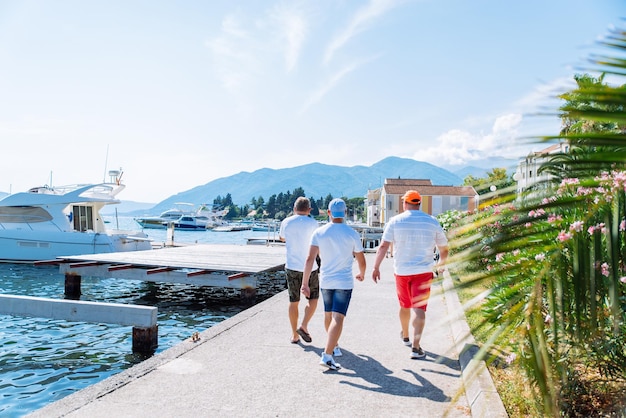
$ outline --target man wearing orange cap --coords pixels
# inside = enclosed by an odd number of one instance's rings
[[[432,216],[420,211],[421,195],[416,190],[408,190],[402,197],[404,211],[390,219],[385,226],[381,244],[378,248],[373,268],[372,278],[376,283],[380,278],[379,268],[391,244],[393,244],[394,274],[396,282],[396,288],[400,306],[399,317],[401,324],[401,337],[405,345],[412,346],[411,359],[417,359],[422,358],[426,355],[421,346],[420,342],[425,323],[425,316],[435,264],[434,257],[434,249],[438,248],[439,254],[438,271],[443,271],[448,253],[448,242],[440,223]],[[409,335],[409,329],[410,321],[413,327],[413,340],[412,344]]]

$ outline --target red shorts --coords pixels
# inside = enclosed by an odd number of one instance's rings
[[[430,272],[420,274],[403,276],[395,274],[397,294],[400,305],[403,308],[419,308],[426,311],[428,301],[430,294],[430,289],[434,274]]]

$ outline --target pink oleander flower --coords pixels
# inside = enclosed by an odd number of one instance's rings
[[[563,179],[560,185],[561,186],[565,186],[570,185],[579,184],[579,179],[577,178],[566,178],[568,179]]]
[[[516,250],[513,250],[512,254],[515,256],[519,255],[520,254],[520,250],[518,249],[514,249]]]
[[[545,255],[544,253],[540,253],[540,254],[535,255],[535,260],[537,261],[541,261],[545,260]]]
[[[619,228],[620,231],[625,231],[626,229],[626,220],[622,220],[620,223]]]
[[[622,277],[618,280],[621,280],[619,281],[626,284],[626,277]]]
[[[535,210],[531,210],[528,214],[529,217],[533,217],[536,218],[544,215],[545,214],[545,210],[540,208],[540,209]]]
[[[504,257],[504,253],[498,253],[496,256],[496,261],[498,262],[502,261]]]
[[[528,222],[523,225],[527,228],[530,228],[532,225],[532,223]]]
[[[505,360],[508,365],[512,364],[516,359],[516,355],[515,353],[511,353],[505,357]]]
[[[561,243],[562,242],[566,241],[572,238],[572,234],[568,232],[564,231],[560,231],[558,235],[558,239]]]
[[[552,318],[550,314],[546,314],[545,318],[544,319],[544,323],[546,324],[550,324],[552,322]]]
[[[583,228],[584,224],[584,222],[580,221],[576,221],[570,225],[570,231],[581,232]]]
[[[610,276],[609,275],[609,266],[606,262],[601,265],[601,274],[606,277]]]

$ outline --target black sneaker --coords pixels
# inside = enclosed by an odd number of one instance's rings
[[[411,359],[417,359],[424,358],[426,355],[424,351],[423,351],[421,347],[417,348],[414,347],[412,348]]]
[[[410,346],[412,345],[409,338],[407,337],[403,337],[402,331],[401,330],[400,334],[402,341],[403,339],[403,344],[406,346]]]

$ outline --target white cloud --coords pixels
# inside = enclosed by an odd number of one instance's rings
[[[495,134],[506,133],[511,131],[515,129],[521,123],[522,119],[522,115],[518,114],[509,114],[497,118],[493,126],[493,133]]]
[[[324,57],[324,63],[327,64],[331,61],[334,54],[346,44],[355,36],[361,32],[367,30],[372,23],[379,17],[399,4],[398,0],[371,0],[368,4],[357,11],[347,27],[331,40]]]
[[[558,95],[575,88],[575,83],[572,77],[563,77],[555,79],[548,83],[544,83],[537,86],[527,94],[512,104],[524,112],[536,112],[542,109],[555,109],[558,105],[555,106],[555,101]]]
[[[461,165],[468,164],[472,161],[482,159],[489,156],[500,156],[508,158],[516,158],[520,155],[516,138],[518,134],[518,129],[523,119],[521,114],[507,114],[496,118],[489,133],[473,133],[457,129],[451,130],[439,136],[435,141],[435,145],[415,152],[413,158],[417,160],[430,162],[436,165]]]
[[[328,78],[310,95],[300,111],[300,114],[305,113],[310,107],[319,102],[347,75],[362,66],[370,62],[379,58],[381,56],[375,56],[368,59],[350,64],[333,74]]]
[[[317,103],[345,76],[351,72],[356,68],[355,65],[350,65],[333,74],[319,86],[317,90],[313,92],[305,103],[303,107],[300,112],[300,114],[304,113],[312,106]]]
[[[260,69],[262,58],[257,55],[263,50],[262,46],[264,42],[261,36],[246,29],[246,22],[233,15],[228,15],[222,20],[221,31],[217,37],[206,41],[206,45],[212,54],[216,74],[225,89],[231,92],[241,91],[250,84]]]
[[[270,14],[270,19],[279,26],[279,36],[283,39],[286,44],[285,49],[285,59],[287,72],[291,72],[296,67],[302,46],[306,38],[308,27],[307,21],[302,12],[294,7],[287,8],[282,5],[276,6]]]

